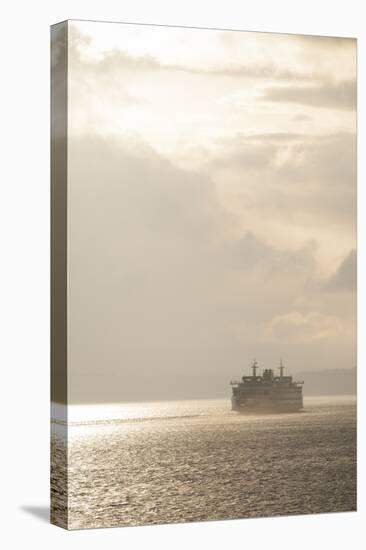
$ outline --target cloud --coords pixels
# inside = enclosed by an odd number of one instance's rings
[[[322,80],[329,77],[329,73],[316,71],[313,67],[298,63],[296,68],[291,64],[281,62],[267,51],[265,57],[274,60],[266,62],[261,55],[259,59],[242,62],[233,60],[237,58],[248,58],[246,50],[228,48],[223,62],[221,60],[223,43],[233,40],[230,35],[238,35],[233,39],[241,46],[246,43],[243,39],[243,33],[227,32],[218,32],[219,46],[213,40],[212,47],[212,52],[217,54],[217,59],[211,55],[209,59],[198,57],[198,61],[188,63],[184,60],[186,52],[181,49],[181,45],[171,37],[170,43],[177,48],[181,58],[180,62],[170,62],[162,60],[161,56],[148,54],[133,55],[122,47],[105,50],[97,56],[87,55],[92,43],[92,37],[81,31],[75,23],[70,24],[70,51],[73,57],[85,65],[86,70],[94,68],[99,74],[117,73],[133,71],[136,75],[139,72],[183,72],[195,75],[259,80],[308,82]],[[326,39],[322,38],[316,42],[316,52],[328,51]],[[310,44],[309,40],[299,43],[306,49]],[[247,39],[252,40],[256,33],[247,33]],[[275,37],[274,48],[279,46],[278,38]],[[265,37],[271,42],[272,37]],[[299,71],[298,66],[304,67]]]
[[[298,115],[294,115],[293,120],[298,121],[311,121],[312,119],[309,115],[301,114],[296,114]]]
[[[331,339],[342,335],[343,324],[339,318],[334,317],[317,312],[311,312],[304,314],[294,311],[275,317],[271,322],[271,331],[275,338],[286,341],[287,340],[291,342]]]
[[[259,355],[263,361],[271,361],[285,351],[298,369],[306,369],[308,359],[315,360],[316,347],[299,354],[299,342],[326,340],[329,351],[322,351],[324,366],[335,366],[335,348],[343,360],[351,360],[352,350],[343,339],[341,327],[349,331],[339,308],[340,319],[321,310],[299,312],[294,308],[301,298],[306,305],[306,281],[316,273],[315,249],[311,243],[296,249],[275,248],[249,229],[240,237],[234,236],[235,219],[222,207],[213,181],[200,172],[179,169],[143,143],[83,136],[70,139],[69,146],[69,378],[71,402],[100,400],[154,398],[173,398],[178,379],[186,395],[206,395],[207,390],[225,392],[227,382],[250,356]],[[312,307],[321,304],[313,291]]]
[[[229,266],[233,268],[247,270],[256,272],[256,277],[275,280],[279,277],[285,277],[288,285],[290,279],[295,276],[301,284],[305,278],[316,269],[316,263],[314,257],[314,244],[310,243],[298,249],[278,249],[270,245],[249,231],[240,239],[234,240],[226,245],[226,259]]]
[[[355,80],[348,80],[336,83],[332,82],[328,82],[312,84],[301,86],[270,86],[265,88],[260,97],[263,101],[289,103],[293,103],[304,106],[332,109],[349,110],[356,110],[356,99],[357,85]]]
[[[357,255],[356,250],[351,250],[347,256],[342,262],[338,268],[329,278],[324,285],[322,290],[333,292],[356,291],[357,267]]]
[[[69,25],[68,55],[68,91],[70,119],[69,133],[72,133],[76,125],[86,130],[92,122],[98,126],[102,126],[103,118],[103,113],[110,112],[118,113],[129,107],[138,109],[148,104],[149,98],[134,85],[137,74],[147,74],[157,68],[160,64],[150,55],[135,57],[129,55],[126,51],[114,49],[98,57],[94,57],[85,53],[85,49],[91,42],[90,37],[78,31],[73,25]]]
[[[254,172],[263,171],[272,166],[277,150],[275,145],[268,140],[264,140],[259,136],[259,143],[251,136],[248,140],[245,136],[239,135],[232,139],[224,139],[217,142],[218,146],[209,159],[206,168],[211,172],[216,170],[234,173],[245,176],[249,173]]]
[[[261,85],[270,93],[276,79],[288,84],[277,89],[313,89],[313,105],[321,103],[319,89],[329,84],[322,67],[315,75],[310,64],[297,64],[296,47],[287,52],[290,38],[281,42],[281,65],[270,61],[267,42],[261,59],[244,55],[248,42],[238,35],[240,55],[213,56],[211,45],[202,44],[195,62],[196,51],[184,40],[170,56],[156,38],[151,42],[143,27],[130,48],[122,36],[120,48],[98,50],[86,35],[74,35],[70,50],[68,180],[69,280],[69,401],[162,399],[227,393],[227,381],[255,355],[268,364],[282,355],[298,370],[305,370],[322,358],[322,368],[354,363],[353,295],[346,292],[321,292],[307,283],[327,276],[337,288],[348,284],[347,266],[332,276],[324,252],[323,236],[326,231],[336,256],[344,251],[353,247],[355,202],[355,134],[322,132],[333,126],[333,113],[348,101],[331,89],[335,111],[318,114],[331,122],[319,127],[317,117],[313,117],[314,135],[304,134],[292,120],[297,108],[277,109],[278,97],[268,107],[256,99]],[[253,99],[257,110],[244,109],[243,117],[220,99],[243,89],[241,78],[246,78],[243,100]],[[339,78],[346,82],[343,71]]]
[[[257,133],[253,134],[243,135],[243,138],[249,141],[257,142],[258,143],[262,142],[285,143],[296,141],[300,141],[303,142],[309,139],[308,135],[302,133],[290,132],[269,132],[267,133]]]
[[[70,277],[70,380],[77,380],[71,391],[71,400],[85,399],[85,395],[97,396],[99,387],[102,396],[113,390],[114,379],[126,380],[137,372],[142,376],[155,375],[157,392],[165,375],[182,370],[192,374],[200,364],[204,373],[219,366],[224,347],[229,346],[225,319],[219,315],[223,292],[223,267],[218,258],[217,250],[225,239],[230,220],[220,206],[212,182],[202,174],[179,170],[144,144],[83,137],[69,140],[69,222],[70,240],[69,255]],[[120,387],[121,398],[139,399],[138,389]],[[83,390],[82,375],[88,373],[89,389]],[[167,396],[164,384],[162,391]]]
[[[242,368],[242,362],[258,353],[263,361],[271,361],[284,351],[299,369],[307,369],[307,362],[318,349],[298,355],[299,342],[326,340],[330,351],[323,354],[324,365],[334,366],[334,348],[346,361],[351,352],[343,341],[341,320],[320,311],[298,313],[294,308],[300,297],[304,296],[306,281],[317,269],[312,245],[293,250],[274,248],[249,230],[240,239],[232,236],[234,221],[221,205],[213,181],[203,174],[179,169],[141,142],[82,137],[71,139],[69,145],[69,228],[70,236],[69,259],[70,302],[69,315],[69,366],[70,402],[124,399],[170,398],[187,395],[225,394],[227,380]],[[183,395],[174,389],[178,381]]]
[[[338,133],[319,136],[290,133],[270,133],[246,135],[240,134],[232,138],[218,142],[217,147],[203,166],[204,170],[227,190],[232,187],[236,200],[240,202],[248,215],[253,212],[258,220],[258,224],[272,220],[277,223],[282,222],[289,227],[328,228],[338,231],[340,226],[350,234],[355,232],[356,190],[356,135],[351,133]],[[314,238],[315,234],[311,229],[308,239]]]
[[[272,64],[232,64],[205,66],[197,66],[180,63],[166,63],[159,61],[159,59],[150,55],[132,55],[125,50],[121,49],[115,49],[106,52],[98,58],[88,57],[83,57],[79,49],[80,42],[77,39],[70,42],[70,47],[74,60],[77,60],[83,67],[84,71],[93,70],[100,75],[113,74],[122,74],[125,72],[133,72],[134,74],[161,71],[173,73],[180,72],[203,76],[239,78],[249,79],[268,80],[299,81],[312,79],[313,75],[302,74],[295,71],[282,69]]]
[[[285,69],[275,65],[274,63],[268,64],[236,64],[230,63],[223,66],[218,65],[209,67],[195,67],[187,65],[164,65],[161,67],[170,70],[175,70],[210,76],[219,76],[235,78],[240,78],[260,80],[277,80],[290,81],[294,80],[299,81],[307,81],[315,77],[311,74],[302,73],[294,70]]]

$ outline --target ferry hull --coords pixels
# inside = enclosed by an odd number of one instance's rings
[[[300,412],[303,410],[303,403],[302,399],[290,400],[281,401],[277,399],[269,399],[265,400],[255,399],[246,399],[242,400],[232,395],[232,410],[244,414],[248,414],[252,413],[257,414],[289,413]]]

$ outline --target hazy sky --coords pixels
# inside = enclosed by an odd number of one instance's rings
[[[69,235],[68,385],[69,402],[85,402],[187,398],[230,394],[229,379],[240,376],[255,356],[263,367],[277,367],[281,356],[291,372],[354,366],[356,360],[355,291],[356,251],[356,40],[273,34],[79,22],[70,22],[69,27],[69,68],[68,227]]]

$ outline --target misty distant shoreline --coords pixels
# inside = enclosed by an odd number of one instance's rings
[[[169,385],[170,393],[168,397],[166,391],[159,393],[155,387],[155,392],[151,392],[142,394],[140,399],[136,399],[135,395],[129,399],[126,394],[128,389],[126,383],[122,391],[119,399],[117,389],[112,399],[101,399],[93,401],[75,401],[69,402],[69,405],[97,405],[111,403],[128,403],[161,401],[215,399],[231,398],[231,388],[228,381],[219,380],[215,377],[215,387],[207,388],[207,392],[195,391],[197,386],[195,378],[189,385],[188,378],[185,380],[184,391],[176,391],[182,386],[179,384],[175,385]],[[357,396],[357,368],[350,369],[326,369],[319,371],[301,371],[292,373],[294,380],[300,381],[304,381],[303,392],[304,397],[313,396]],[[54,403],[61,404],[60,401],[53,400]],[[136,381],[132,380],[131,385]]]
[[[311,395],[323,396],[332,395],[357,395],[357,371],[356,367],[351,369],[328,369],[320,371],[301,372],[294,374],[294,379],[300,380],[304,380],[303,392],[304,396]]]

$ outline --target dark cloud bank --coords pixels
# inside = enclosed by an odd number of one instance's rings
[[[299,299],[306,296],[306,282],[317,271],[311,245],[295,250],[277,250],[257,237],[250,228],[239,238],[233,240],[231,228],[235,221],[220,205],[213,182],[203,173],[180,170],[142,143],[116,142],[112,139],[85,138],[71,139],[69,145],[69,355],[69,402],[118,401],[220,396],[229,394],[228,381],[246,369],[255,355],[264,366],[276,367],[281,355],[293,372],[315,368],[352,366],[354,359],[354,339],[338,338],[330,330],[317,340],[309,329],[310,344],[305,338],[288,338],[287,332],[271,332],[272,319],[298,310]],[[309,315],[304,305],[300,311],[308,323],[331,323],[333,318],[314,291],[312,298],[312,308],[323,307],[322,314]],[[348,277],[348,259],[334,276],[339,283]],[[337,303],[337,292],[333,292],[332,305]]]

